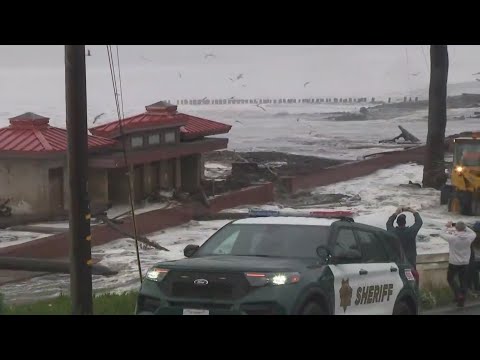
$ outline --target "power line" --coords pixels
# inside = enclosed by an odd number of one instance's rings
[[[424,58],[427,70],[428,73],[429,70],[429,66],[426,55],[424,49],[423,45],[420,45],[422,51],[423,57]]]
[[[132,220],[133,226],[137,260],[140,282],[142,283],[143,279],[139,252],[137,228],[135,215],[133,191],[132,186],[132,179],[133,179],[131,170],[128,164],[127,152],[122,120],[123,120],[123,95],[121,86],[120,67],[119,68],[120,96],[122,100],[122,104],[120,109],[118,86],[117,85],[115,71],[115,67],[111,45],[106,45],[110,69],[115,100],[119,126],[124,162],[128,172],[128,184],[130,205],[132,216]],[[119,65],[118,48],[118,44],[117,47],[117,62]]]
[[[124,109],[123,95],[122,84],[121,73],[119,57],[119,48],[117,44],[116,46],[117,61],[118,73],[119,80],[120,92],[121,107],[122,119],[124,119],[125,118]]]

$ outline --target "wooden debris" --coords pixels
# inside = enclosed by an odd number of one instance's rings
[[[378,143],[395,143],[398,139],[402,138],[407,142],[415,144],[420,143],[421,141],[408,131],[400,125],[398,126],[401,131],[401,134],[394,138],[390,140],[382,140]]]
[[[123,230],[119,227],[115,221],[113,221],[106,216],[102,215],[100,215],[96,217],[101,220],[107,225],[111,228],[115,230],[119,233],[135,240],[135,236],[132,234]],[[146,237],[142,235],[137,235],[137,240],[145,245],[152,247],[158,250],[169,251],[168,249],[150,240]]]

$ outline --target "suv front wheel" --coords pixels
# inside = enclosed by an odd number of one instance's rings
[[[303,308],[301,312],[301,315],[327,315],[327,313],[324,309],[323,306],[316,302],[311,301],[306,304]]]
[[[406,302],[402,301],[399,301],[394,307],[393,311],[393,315],[414,315],[410,307]]]

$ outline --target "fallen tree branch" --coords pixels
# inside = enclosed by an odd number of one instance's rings
[[[274,178],[278,178],[278,174],[272,170],[271,169],[267,164],[262,165],[273,175],[276,177]]]
[[[98,218],[111,228],[115,230],[119,233],[135,240],[135,236],[132,234],[123,230],[114,222],[106,216],[102,215],[101,214]],[[169,251],[168,249],[150,240],[146,237],[141,235],[137,235],[137,240],[142,243],[146,245],[154,248],[158,250]]]
[[[251,161],[249,161],[238,154],[237,154],[235,150],[233,153],[235,157],[236,157],[244,162],[248,163]]]

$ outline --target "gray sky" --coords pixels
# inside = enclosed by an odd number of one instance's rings
[[[158,91],[159,96],[176,98],[184,96],[297,96],[372,96],[395,92],[402,94],[411,90],[427,87],[429,78],[429,46],[411,45],[381,45],[276,46],[240,46],[236,45],[206,46],[168,46],[120,45],[122,71],[124,78],[126,91],[137,92],[145,89]],[[0,93],[18,91],[18,97],[33,82],[50,82],[51,88],[64,87],[63,46],[17,45],[0,45]],[[476,80],[472,73],[480,72],[480,46],[456,46],[449,46],[450,62],[449,84]],[[108,82],[109,72],[105,46],[87,46],[93,54],[87,58],[87,69],[90,83],[99,81]],[[243,73],[243,80],[233,83],[227,78],[236,76]],[[213,53],[217,57],[205,59],[206,53]],[[306,88],[303,84],[307,81],[311,82]]]

